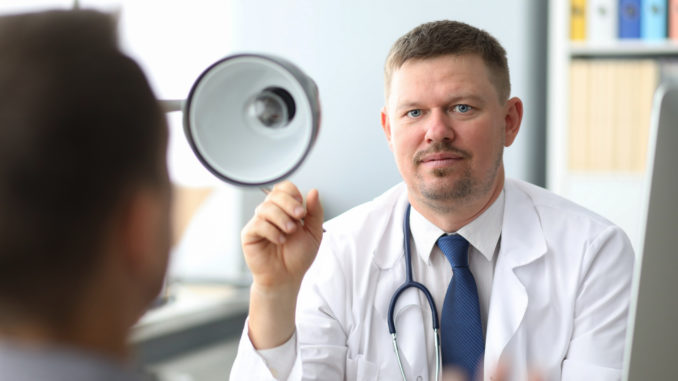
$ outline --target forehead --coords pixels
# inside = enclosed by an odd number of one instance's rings
[[[476,96],[497,96],[497,92],[492,83],[490,71],[483,59],[479,55],[469,54],[465,55],[446,55],[432,58],[416,59],[408,60],[399,68],[392,73],[388,103],[392,105],[393,101],[399,103],[404,99],[426,96],[455,96],[465,93],[472,93]]]

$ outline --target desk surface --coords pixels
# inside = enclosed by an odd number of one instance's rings
[[[236,287],[225,285],[174,284],[169,287],[169,297],[167,302],[161,306],[149,310],[132,329],[130,340],[133,345],[142,346],[148,343],[184,334],[192,330],[218,327],[227,324],[233,325],[233,321],[242,322],[248,311],[249,295],[249,288]],[[228,332],[242,332],[242,326],[228,328]]]

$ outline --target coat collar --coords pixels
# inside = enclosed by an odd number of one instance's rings
[[[506,204],[502,230],[502,235],[507,238],[502,239],[500,253],[506,266],[514,268],[529,264],[545,254],[547,248],[539,216],[531,198],[520,186],[522,182],[508,178],[505,185],[506,197]]]
[[[380,243],[374,247],[373,257],[374,263],[379,269],[384,270],[390,269],[400,260],[404,257],[403,224],[406,209],[409,203],[407,196],[407,189],[405,183],[400,183],[382,196],[374,201],[385,205],[375,208],[381,211],[390,210],[390,212],[386,217],[379,222],[383,225],[375,229],[375,233],[382,232],[381,236],[382,238]]]
[[[474,249],[475,255],[480,254],[489,262],[493,261],[501,233],[505,201],[505,192],[502,190],[499,195],[487,209],[466,225],[455,232],[465,238]],[[453,232],[445,232],[428,220],[415,209],[412,207],[410,217],[411,236],[413,245],[416,249],[414,250],[422,262],[431,265],[431,256],[435,249],[437,241],[443,234],[451,233]]]
[[[389,203],[394,206],[389,209],[380,206],[376,210],[390,210],[390,213],[381,220],[382,226],[374,231],[382,233],[383,240],[375,248],[373,254],[374,262],[377,267],[383,270],[392,268],[396,262],[404,257],[404,246],[403,242],[404,232],[402,227],[406,209],[409,203],[407,196],[407,189],[405,183],[401,183],[374,201],[380,203]],[[490,235],[492,243],[481,242],[485,237],[478,233],[478,227],[465,226],[457,232],[468,239],[488,260],[492,259],[497,242],[495,237],[499,237],[506,225],[493,227],[494,231]],[[426,242],[422,245],[422,250],[415,250],[425,262],[429,263],[429,256],[436,241],[444,232],[434,226],[432,235],[426,239],[415,242],[420,244]],[[507,200],[503,191],[501,195],[494,203],[491,208],[503,208]],[[487,221],[480,221],[490,219],[489,209],[470,224],[483,224]],[[504,213],[493,211],[494,214],[502,215]],[[410,218],[425,218],[419,215]],[[414,209],[413,214],[418,213]],[[466,236],[470,233],[474,236]],[[506,221],[505,214],[503,221]]]

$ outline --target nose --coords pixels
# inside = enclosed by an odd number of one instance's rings
[[[426,139],[427,143],[432,143],[447,140],[452,141],[455,135],[450,121],[448,118],[446,113],[438,109],[433,109],[430,114],[429,118],[427,122]]]

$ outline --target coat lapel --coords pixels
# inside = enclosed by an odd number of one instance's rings
[[[520,278],[517,272],[519,268],[527,268],[546,253],[547,248],[543,235],[540,221],[533,203],[529,196],[511,180],[507,180],[505,187],[506,196],[504,217],[502,229],[501,247],[495,268],[489,312],[486,339],[486,347],[484,368],[486,377],[495,370],[498,362],[511,339],[516,333],[524,317],[529,301],[524,280]],[[524,351],[517,351],[511,354],[511,364],[524,364],[524,359],[514,358],[518,355],[524,355]],[[525,277],[530,275],[529,271],[521,271],[521,276]]]

